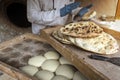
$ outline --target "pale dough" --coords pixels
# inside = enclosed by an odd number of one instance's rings
[[[60,64],[67,64],[71,65],[73,64],[66,59],[67,58],[61,57],[59,60]]]
[[[76,72],[75,73],[73,77],[73,80],[87,80],[87,79],[83,74],[78,71]]]
[[[74,66],[63,64],[65,65],[61,65],[57,68],[56,73],[56,75],[61,75],[67,77],[68,79],[72,79],[75,72],[74,68],[72,67]]]
[[[39,67],[43,64],[42,63],[47,59],[43,56],[40,55],[38,56],[33,57],[28,60],[28,64],[31,65],[38,67]]]
[[[59,59],[60,56],[59,53],[58,53],[55,51],[49,51],[45,53],[44,56],[48,59]]]
[[[47,60],[43,63],[41,67],[43,70],[47,70],[53,72],[55,72],[57,68],[60,64],[59,61],[52,59],[48,59],[50,60]]]
[[[59,75],[56,76],[51,79],[54,80],[71,80],[63,76]]]
[[[28,66],[24,66],[20,68],[22,71],[29,75],[34,76],[35,74],[36,72],[37,74],[38,68],[30,65],[26,65]]]
[[[50,80],[54,77],[54,73],[51,72],[46,70],[40,70],[42,71],[38,71],[35,76],[39,79],[42,80]]]

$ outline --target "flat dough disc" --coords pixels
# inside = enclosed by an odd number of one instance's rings
[[[70,65],[61,65],[57,68],[56,73],[56,75],[61,75],[67,77],[68,79],[72,79],[75,72],[74,68]]]
[[[87,79],[83,74],[78,71],[76,71],[73,77],[73,80],[87,80]]]
[[[51,79],[54,80],[71,80],[63,76],[59,75],[56,76]]]
[[[60,56],[59,53],[58,53],[54,51],[49,51],[45,53],[44,56],[48,59],[59,59]]]
[[[38,68],[30,65],[26,65],[28,66],[24,66],[20,68],[22,71],[29,75],[34,76],[35,74],[38,70]]]
[[[50,72],[51,71],[41,70],[43,71],[38,71],[35,76],[39,79],[42,80],[50,80],[54,77],[54,73]]]
[[[51,59],[47,60],[43,63],[41,67],[43,70],[47,70],[53,72],[55,72],[57,68],[60,64],[59,61],[55,60],[51,60],[53,59],[49,60]]]
[[[72,65],[72,63],[68,61],[68,60],[63,57],[62,56],[59,60],[60,64],[67,64]]]
[[[28,60],[28,64],[31,65],[38,67],[40,67],[42,64],[46,59],[45,57],[40,55],[41,56],[35,56],[31,58]]]

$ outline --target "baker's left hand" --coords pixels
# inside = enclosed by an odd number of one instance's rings
[[[94,4],[90,4],[86,6],[82,8],[81,8],[77,15],[80,17],[82,17],[84,14],[88,12],[93,5]]]

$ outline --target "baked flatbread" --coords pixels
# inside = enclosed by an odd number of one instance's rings
[[[88,51],[95,52],[93,53],[106,54],[113,54],[117,52],[119,48],[119,46],[115,38],[108,34],[104,32],[102,33],[100,33],[102,34],[97,37],[91,38],[77,38],[69,37],[69,40],[75,45]]]
[[[96,11],[91,11],[87,12],[87,13],[83,15],[82,20],[87,20],[91,19],[96,16],[97,12],[96,14]]]
[[[104,32],[102,28],[101,28],[93,22],[87,21],[88,22],[83,22],[71,23],[63,27],[62,27],[58,30],[53,32],[52,34],[54,37],[55,38],[61,42],[65,44],[71,44],[79,47],[85,50],[90,51],[95,53],[104,54],[113,54],[117,52],[118,52],[119,46],[116,39],[109,34]]]
[[[53,37],[59,41],[65,44],[73,44],[68,40],[67,36],[64,35],[59,32],[59,29],[58,31],[54,31],[52,34]]]
[[[60,31],[62,34],[74,37],[80,37],[85,38],[96,37],[100,35],[103,31],[103,29],[101,28],[96,24],[92,22],[89,21],[85,22],[87,21],[82,22],[84,21],[81,22],[71,23],[67,25],[66,26],[61,28]]]

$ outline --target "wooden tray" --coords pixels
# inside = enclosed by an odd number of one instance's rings
[[[9,65],[7,65],[7,64],[0,61],[0,72],[1,70],[3,74],[7,74],[8,76],[5,77],[11,76],[10,77],[12,78],[10,79],[17,80],[39,80],[35,78],[34,78],[23,73],[19,70]],[[7,80],[9,80],[8,78]]]
[[[46,52],[44,51],[54,50],[56,50],[51,47],[53,46],[51,46],[47,43],[46,42],[46,41],[42,39],[38,36],[28,33],[14,38],[12,40],[6,41],[0,44],[0,71],[1,71],[7,74],[13,78],[17,80],[39,80],[34,77],[32,77],[22,72],[19,68],[19,67],[25,66],[23,65],[27,65],[27,61],[28,61],[27,59],[33,56],[38,55],[44,53]],[[43,45],[44,43],[44,47]]]
[[[67,59],[72,62],[75,67],[79,70],[87,77],[91,80],[120,80],[120,67],[115,65],[108,62],[103,61],[93,60],[89,58],[88,59],[88,55],[94,54],[94,53],[86,51],[84,51],[84,50],[74,46],[70,45],[63,44],[61,43],[51,36],[51,33],[55,30],[59,29],[60,27],[61,26],[58,26],[54,27],[47,29],[42,30],[41,34],[43,38],[49,42],[49,45],[50,43],[53,48],[54,48],[62,55]],[[120,33],[110,29],[103,27],[104,31],[113,35],[118,41],[118,42],[120,46],[120,36],[119,38]],[[119,52],[115,54],[111,55],[105,55],[103,56],[112,57],[120,57],[120,50],[119,48]]]

